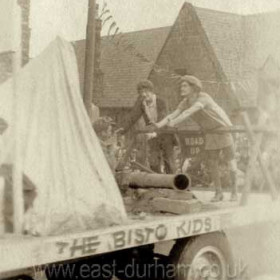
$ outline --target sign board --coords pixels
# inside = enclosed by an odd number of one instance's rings
[[[180,142],[182,150],[183,150],[184,156],[189,157],[194,157],[204,150],[205,142],[204,136],[202,135],[198,135],[200,136],[195,135],[191,136],[180,136]]]

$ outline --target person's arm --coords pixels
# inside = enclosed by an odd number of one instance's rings
[[[204,105],[202,103],[198,102],[196,102],[188,109],[184,111],[179,115],[175,118],[171,119],[168,123],[169,124],[167,125],[172,127],[178,124],[187,119],[192,115],[198,111],[204,108]]]
[[[170,123],[170,121],[178,117],[188,106],[188,101],[185,97],[179,104],[175,111],[168,115],[159,122],[154,125],[158,128],[161,128]]]
[[[182,109],[176,109],[176,110],[172,112],[172,113],[168,115],[160,121],[157,123],[155,123],[155,125],[157,128],[161,128],[168,124],[169,122],[178,116],[179,116],[182,111],[180,110]]]

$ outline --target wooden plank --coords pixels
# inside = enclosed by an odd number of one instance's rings
[[[161,212],[173,213],[174,214],[183,214],[199,212],[200,211],[202,207],[202,203],[195,199],[189,200],[180,200],[165,198],[159,198],[152,199],[151,203],[154,209]]]
[[[134,190],[134,195],[135,199],[125,200],[125,205],[128,212],[132,212],[133,213],[137,212],[141,212],[153,214],[157,212],[159,211],[154,207],[154,206],[152,202],[155,198],[166,198],[176,200],[181,200],[185,201],[195,199],[194,194],[188,191],[178,191],[170,189],[137,189],[139,190]]]
[[[206,133],[209,134],[214,134],[233,133],[231,134],[240,133],[247,133],[248,131],[246,126],[231,126],[233,127],[224,128],[220,128],[215,130],[211,129],[212,130],[191,129],[168,128],[167,129],[165,128],[157,130],[157,134],[176,134],[188,136],[191,135],[202,135]],[[252,126],[252,131],[255,133],[263,133],[276,135],[279,134],[279,131],[275,129],[269,129],[263,126],[257,125],[259,126]],[[149,129],[140,129],[136,131],[139,134],[148,133],[152,131]]]

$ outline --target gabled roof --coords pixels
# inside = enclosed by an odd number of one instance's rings
[[[280,41],[280,35],[278,35],[280,28],[280,19],[279,12],[273,12],[247,16],[218,11],[195,7],[192,8],[202,28],[203,36],[206,40],[205,45],[212,54],[212,60],[215,65],[219,66],[222,73],[228,81],[237,83],[246,79],[250,81],[243,83],[243,89],[246,83],[252,85],[246,90],[241,92],[241,99],[246,103],[252,104],[252,100],[256,94],[256,70],[261,68],[269,56],[272,56],[274,60],[280,63],[280,52],[278,48]],[[156,61],[172,29],[171,26],[153,29],[133,32],[117,35],[112,41],[112,37],[103,37],[102,42],[101,69],[104,74],[104,88],[103,97],[94,100],[100,107],[131,107],[135,100],[136,96],[135,86],[138,81],[148,77],[151,71],[153,65]],[[126,51],[121,47],[117,47],[115,43],[119,40],[121,35],[123,40],[133,44],[138,52],[144,55],[150,62],[145,62],[136,56]],[[82,55],[84,51],[84,42],[77,42],[76,44]],[[182,9],[191,7],[189,3],[185,3]],[[246,95],[251,95],[248,99]]]
[[[140,80],[148,77],[154,63],[165,42],[170,30],[170,27],[164,27],[160,28],[139,31],[116,35],[114,38],[111,36],[102,37],[101,48],[101,64],[100,66],[103,73],[105,72],[103,84],[103,95],[107,98],[97,98],[94,100],[96,104],[102,107],[129,107],[135,102],[134,95],[136,99],[136,82]],[[79,61],[80,57],[84,54],[85,45],[84,41],[74,42]],[[125,49],[128,43],[132,43],[136,51],[144,56],[148,61],[144,61]],[[117,46],[117,43],[122,35],[123,46]]]
[[[147,78],[151,70],[151,64],[141,62],[135,57],[128,54],[115,46],[107,36],[102,41],[102,50],[101,67],[106,76],[104,83],[104,98],[95,99],[95,102],[102,107],[129,107],[134,103],[135,85],[140,79]],[[241,68],[240,61],[244,50],[243,46],[242,27],[242,16],[234,14],[201,8],[193,7],[202,28],[208,39],[207,43],[214,52],[215,58],[226,76],[230,79],[236,79],[240,76]],[[171,27],[163,27],[163,28],[139,31],[123,34],[126,40],[133,43],[138,51],[143,54],[153,62],[155,62],[169,34]],[[190,4],[185,3],[181,9],[188,8]]]
[[[243,55],[244,50],[243,41],[242,16],[235,14],[201,8],[194,7],[199,20],[211,46],[226,76],[230,79],[235,79],[240,76],[241,66],[241,59],[240,59]]]
[[[107,97],[112,98],[116,97],[116,93],[118,93],[117,97],[112,105],[115,107],[123,107],[125,102],[130,101],[133,105],[134,99],[130,97],[134,95],[136,99],[136,83],[140,80],[148,77],[154,63],[165,42],[171,27],[164,27],[155,29],[126,33],[123,39],[132,44],[135,48],[135,50],[142,54],[148,61],[142,61],[141,59],[120,47],[118,48],[112,41],[112,37],[103,37],[101,47],[102,52],[101,57],[101,69],[106,75],[103,86],[104,91],[103,94]],[[102,98],[101,100],[96,100],[97,104],[102,102]],[[103,106],[106,106],[107,101],[105,99]],[[113,40],[117,43],[118,36]]]

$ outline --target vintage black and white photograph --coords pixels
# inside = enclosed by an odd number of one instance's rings
[[[9,280],[280,280],[280,12],[280,0],[0,0],[0,279]]]

